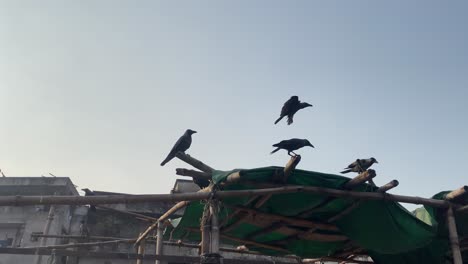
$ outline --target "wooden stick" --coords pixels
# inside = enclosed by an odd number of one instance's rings
[[[194,158],[187,154],[182,152],[178,152],[176,155],[176,157],[183,161],[200,170],[207,173],[211,173],[215,170],[213,168]]]
[[[449,239],[452,251],[453,261],[454,259],[454,264],[463,264],[463,260],[462,259],[461,254],[458,237],[456,224],[454,215],[452,207],[447,208],[447,223],[449,234]]]
[[[387,191],[396,187],[400,184],[399,183],[397,180],[393,180],[388,183],[384,185],[379,187],[377,191],[377,192],[381,192],[382,193],[387,192]]]
[[[181,168],[177,168],[176,170],[176,174],[182,176],[186,176],[194,178],[209,180],[211,180],[212,176],[211,173],[204,172],[193,170]]]
[[[365,171],[349,181],[344,185],[345,188],[350,189],[351,189],[375,177],[376,175],[375,171],[371,169],[370,169],[366,171]]]
[[[297,155],[292,157],[291,158],[286,165],[284,169],[283,177],[282,179],[283,183],[286,183],[293,170],[294,170],[300,161],[301,160],[301,156]]]
[[[462,187],[453,191],[449,193],[445,196],[445,199],[451,201],[460,200],[464,197],[468,196],[468,186],[462,186]]]

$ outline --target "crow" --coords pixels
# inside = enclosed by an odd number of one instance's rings
[[[285,102],[281,110],[281,112],[280,117],[276,120],[274,124],[277,124],[282,118],[286,116],[288,117],[287,121],[288,125],[289,125],[293,123],[293,117],[295,113],[301,109],[308,107],[312,107],[312,105],[308,103],[299,101],[298,96],[292,96],[289,100]]]
[[[198,132],[188,129],[187,129],[184,134],[180,137],[173,147],[170,152],[165,159],[160,165],[163,166],[168,162],[174,158],[178,152],[184,152],[190,147],[192,142],[192,138],[191,135]]]
[[[281,149],[284,149],[288,151],[288,155],[293,156],[290,154],[291,152],[295,155],[298,155],[292,151],[302,148],[306,146],[315,147],[306,139],[302,139],[293,138],[293,139],[285,140],[273,145],[273,147],[278,147],[270,153],[272,154],[274,153]]]
[[[94,192],[87,188],[85,188],[81,190],[85,192],[85,196],[94,196],[95,194]],[[94,212],[96,211],[96,207],[94,205],[90,205],[89,209]]]
[[[341,172],[343,174],[351,172],[354,172],[361,173],[365,171],[369,168],[375,163],[379,163],[378,162],[375,158],[372,157],[368,159],[358,159],[354,162],[349,165],[348,166],[345,170]]]

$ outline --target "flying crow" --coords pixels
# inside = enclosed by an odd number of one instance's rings
[[[192,142],[192,138],[191,135],[198,132],[188,129],[187,129],[184,134],[180,137],[173,147],[168,155],[165,159],[160,165],[163,166],[168,162],[174,158],[178,152],[184,152],[190,147]]]
[[[312,107],[312,105],[308,103],[299,101],[298,96],[292,96],[289,100],[285,102],[282,108],[280,116],[275,122],[276,125],[283,117],[287,116],[288,118],[287,122],[288,124],[289,125],[293,123],[293,117],[295,113],[301,109],[308,107]]]
[[[348,166],[345,170],[341,172],[342,174],[346,173],[353,172],[361,173],[365,171],[369,168],[375,163],[379,163],[378,162],[374,157],[367,159],[358,159],[354,162],[349,165]]]
[[[302,148],[306,146],[315,147],[306,139],[302,139],[292,138],[294,139],[284,140],[272,146],[277,148],[270,153],[272,154],[276,152],[281,149],[286,149],[284,150],[288,151],[288,155],[293,156],[289,153],[293,153],[294,155],[298,155],[292,151]]]

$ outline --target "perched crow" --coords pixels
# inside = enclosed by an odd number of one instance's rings
[[[287,122],[288,124],[289,125],[293,123],[293,117],[295,113],[301,109],[308,107],[312,107],[312,105],[305,102],[300,102],[298,98],[298,96],[292,96],[289,100],[285,102],[282,108],[280,116],[275,122],[276,125],[283,117],[287,116],[288,118]]]
[[[315,147],[306,139],[302,139],[293,138],[293,139],[285,140],[273,145],[273,147],[278,147],[270,153],[272,154],[274,153],[281,149],[284,149],[288,151],[288,155],[293,156],[290,154],[291,152],[295,155],[298,155],[292,151],[302,148],[306,146]]]
[[[367,159],[358,159],[354,162],[349,165],[348,166],[345,170],[341,172],[342,174],[346,173],[353,172],[361,173],[365,171],[369,168],[375,163],[379,163],[378,162],[374,157]]]
[[[87,188],[85,188],[81,190],[85,192],[85,196],[94,196],[95,194],[94,192]],[[96,207],[94,205],[90,205],[90,211],[96,212],[94,211],[96,211]]]
[[[175,144],[166,158],[160,165],[163,166],[168,162],[175,157],[178,152],[184,152],[191,146],[192,140],[191,135],[198,132],[188,129],[185,132],[178,140]]]

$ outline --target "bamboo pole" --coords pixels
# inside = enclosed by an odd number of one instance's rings
[[[360,174],[354,178],[353,178],[344,185],[344,187],[350,189],[355,187],[358,185],[370,180],[376,176],[375,170],[369,169]]]
[[[291,157],[291,158],[286,165],[284,169],[283,174],[282,182],[285,183],[286,183],[293,170],[294,170],[301,160],[301,156],[299,155]]]
[[[142,255],[144,255],[145,249],[145,241],[146,243],[145,239],[138,245],[138,250],[137,252],[139,256]],[[136,262],[136,264],[143,264],[143,260],[144,259],[138,258]]]
[[[156,247],[155,251],[156,255],[162,255],[163,253],[163,222],[158,220],[157,225],[157,234]],[[156,259],[155,264],[161,264],[161,263],[158,259],[157,261]]]
[[[185,176],[189,177],[202,179],[207,180],[211,180],[212,176],[212,174],[210,173],[193,170],[181,168],[177,168],[176,170],[176,174],[181,176]]]
[[[112,259],[120,259],[125,260],[141,258],[145,260],[161,260],[162,262],[177,263],[200,263],[200,256],[187,256],[165,255],[151,255],[147,254],[143,256],[138,256],[138,254],[125,252],[105,252],[83,251],[61,250],[41,249],[37,254],[44,255],[68,256],[92,258],[109,260]],[[32,255],[36,254],[35,249],[17,248],[0,248],[0,254],[28,255]],[[244,260],[226,258],[222,260],[224,264],[271,264],[273,260],[254,260],[242,259]],[[291,261],[280,261],[275,260],[274,263],[279,264],[291,264]]]
[[[148,202],[165,202],[186,201],[203,200],[211,197],[210,193],[198,192],[194,193],[161,194],[149,195],[138,195],[84,196],[0,196],[0,206],[16,206],[33,205],[56,204],[78,205],[93,204],[124,204]],[[288,185],[283,187],[243,190],[221,191],[216,191],[215,198],[219,199],[237,197],[246,197],[270,194],[279,194],[301,192],[318,194],[335,197],[351,198],[371,200],[380,200],[395,201],[404,203],[419,204],[427,205],[439,208],[448,208],[450,205],[458,209],[460,205],[450,203],[449,201],[401,195],[388,194],[368,192],[361,192],[310,186],[304,186]],[[200,191],[208,189],[206,188]]]
[[[219,231],[218,210],[218,201],[214,200],[212,200],[209,208],[211,217],[211,236],[210,240],[211,246],[210,253],[217,254],[219,254],[219,246],[220,248],[219,237],[220,233]]]
[[[58,238],[79,239],[100,240],[109,241],[114,240],[118,240],[121,242],[114,242],[117,243],[133,243],[137,240],[133,238],[107,237],[99,236],[86,236],[64,235],[49,235],[35,234],[31,234],[31,237],[37,237]],[[162,244],[164,245],[181,247],[196,248],[200,248],[200,244],[191,244],[180,242],[175,242],[163,241]],[[220,251],[227,252],[232,252],[236,253],[241,252],[244,254],[262,255],[261,253],[252,251],[241,251],[237,249],[220,247]],[[157,240],[146,239],[144,243],[151,244],[156,244]],[[70,248],[77,247],[74,245],[80,245],[80,243],[76,243],[74,244],[68,244]],[[36,249],[41,250],[41,248],[35,247],[29,247],[26,249]],[[51,244],[47,249],[54,249]],[[289,256],[283,256],[287,258]],[[163,255],[161,254],[155,254],[158,255]],[[161,225],[164,227],[164,224]],[[57,245],[62,246],[63,245]]]
[[[176,157],[183,161],[200,170],[204,172],[211,173],[215,170],[213,168],[194,158],[187,154],[182,152],[178,152],[176,155]]]
[[[200,255],[205,255],[209,253],[210,251],[210,241],[211,237],[210,232],[211,234],[210,218],[210,214],[209,207],[205,207],[204,211],[203,212],[202,218],[200,222],[201,242],[201,248]]]
[[[378,192],[384,193],[385,192],[398,186],[399,184],[398,180],[393,180],[388,183],[384,185],[379,187],[377,191]]]
[[[157,227],[159,221],[163,222],[164,221],[169,218],[172,214],[183,208],[184,208],[190,204],[190,201],[182,201],[180,202],[179,202],[171,208],[164,214],[154,223],[145,230],[142,235],[139,236],[135,244],[139,244],[143,238],[147,236],[152,230]],[[212,188],[211,184],[209,187],[200,190],[195,193],[196,194],[206,194],[210,195],[209,192],[211,192]]]
[[[127,243],[135,241],[135,239],[118,239],[120,240],[115,240],[96,242],[75,243],[74,243],[55,245],[44,246],[34,247],[23,247],[25,248],[38,250],[43,249],[58,249],[75,248],[104,245],[109,244]]]
[[[348,263],[367,264],[371,264],[375,262],[363,261],[351,259],[342,258],[332,257],[320,257],[322,258],[308,259],[303,259],[301,263],[308,264],[313,264],[319,262],[319,263],[331,261],[332,262]]]
[[[464,198],[462,197],[467,197],[468,195],[468,186],[462,186],[461,188],[454,190],[446,195],[445,198],[447,200],[451,201],[460,200]]]
[[[463,264],[463,260],[462,259],[461,254],[458,237],[456,224],[454,215],[452,207],[447,208],[447,223],[449,234],[449,239],[452,251],[453,261],[454,259],[454,264]]]

